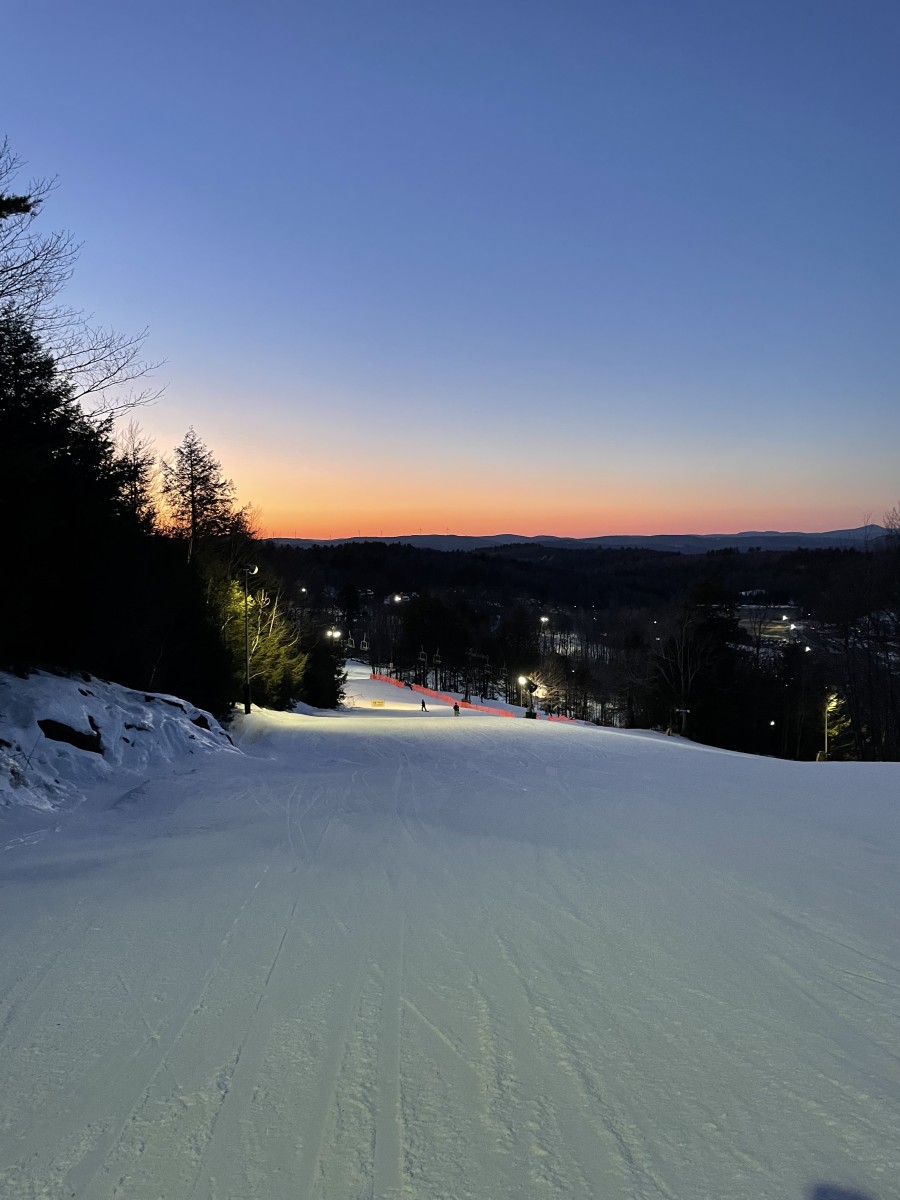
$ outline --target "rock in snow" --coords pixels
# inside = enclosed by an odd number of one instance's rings
[[[222,750],[236,752],[228,735],[210,714],[177,697],[135,691],[85,675],[60,676],[42,671],[23,677],[0,673],[0,807],[15,805],[50,811],[81,799],[84,789],[105,780],[115,771],[141,772],[199,753]]]

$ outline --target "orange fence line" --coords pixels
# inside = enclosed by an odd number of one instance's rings
[[[388,683],[397,687],[406,687],[404,681],[395,679],[391,677],[378,674],[372,673],[370,678],[377,681]]]
[[[470,709],[504,717],[515,717],[516,714],[504,709],[499,709],[458,699],[451,695],[433,690],[417,684],[413,684],[410,690],[442,701],[451,706],[457,702],[461,708]],[[378,674],[372,673],[370,677],[374,680],[388,683],[394,686],[404,688],[408,686],[404,681]]]
[[[458,699],[452,695],[439,692],[417,684],[411,684],[410,690],[442,701],[452,706],[454,702],[459,704],[460,708],[466,708],[505,717],[516,717],[515,713],[509,711]],[[404,681],[380,674],[371,673],[370,679],[386,683],[399,688],[405,688],[409,685]],[[553,715],[547,714],[542,718],[553,722],[572,723],[581,723],[576,719],[561,715]]]

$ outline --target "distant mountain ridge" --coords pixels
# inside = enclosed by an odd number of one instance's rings
[[[270,538],[273,543],[304,548],[316,545],[331,546],[352,543],[374,542],[410,545],[414,547],[444,551],[473,550],[527,543],[563,549],[614,549],[635,548],[687,554],[699,554],[731,548],[744,551],[754,548],[769,550],[856,548],[876,544],[887,535],[882,525],[868,524],[860,527],[817,533],[766,531],[748,531],[731,534],[610,535],[582,538],[570,538],[553,535],[522,535],[510,533],[481,536],[428,534],[369,537],[358,536],[330,539]]]

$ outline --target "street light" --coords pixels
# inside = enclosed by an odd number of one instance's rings
[[[528,707],[526,711],[525,715],[531,717],[535,717],[534,702],[534,694],[537,690],[537,686],[531,678],[519,675],[518,680],[520,687],[520,704],[522,699],[521,691],[522,687],[527,688],[529,695]]]
[[[249,618],[249,576],[258,574],[258,566],[248,564],[242,568],[243,577],[244,599],[245,633],[245,673],[243,693],[245,715],[249,715],[251,711],[250,680]]]

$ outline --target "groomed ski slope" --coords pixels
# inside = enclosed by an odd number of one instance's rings
[[[29,837],[9,837],[0,859],[0,1199],[94,1200],[556,1200],[808,1200],[828,1184],[877,1200],[900,1198],[900,766],[789,763],[730,754],[661,736],[449,712],[356,672],[348,685],[357,707],[334,716],[255,714],[236,723],[241,754],[209,755],[178,774],[104,787],[70,815],[32,821]]]

